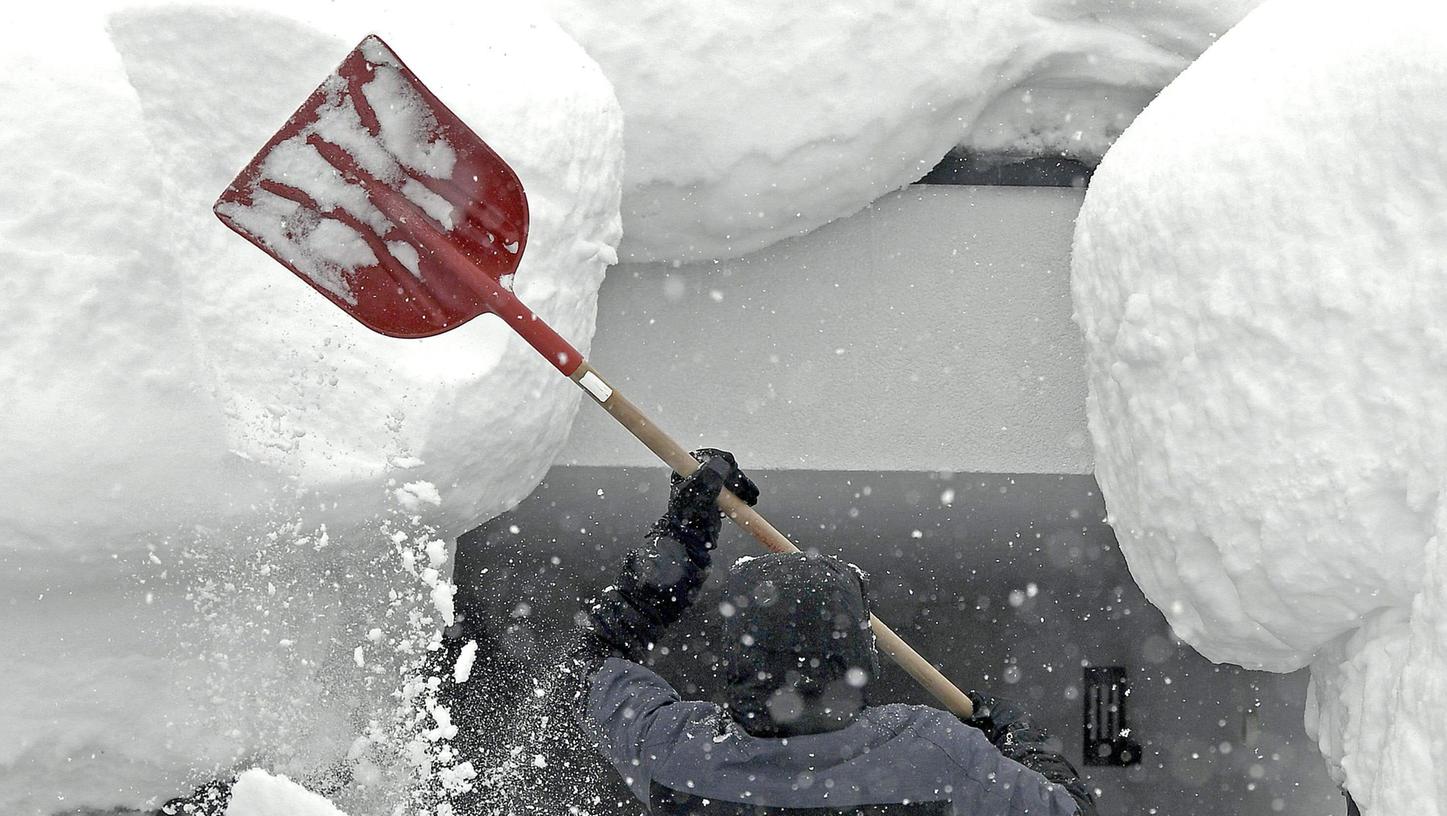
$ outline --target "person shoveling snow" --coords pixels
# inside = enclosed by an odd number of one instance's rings
[[[593,612],[594,629],[578,679],[588,682],[583,730],[599,740],[642,800],[663,813],[691,812],[703,800],[734,802],[741,808],[818,807],[888,813],[1094,813],[1069,763],[1042,748],[1043,735],[1013,706],[961,691],[868,610],[863,580],[841,563],[805,554],[750,507],[758,491],[725,456],[712,457],[699,476],[699,462],[600,376],[580,352],[516,297],[513,283],[528,237],[529,208],[521,182],[508,164],[437,98],[378,36],[368,36],[344,59],[222,193],[213,209],[223,222],[296,274],[347,314],[377,332],[399,338],[430,338],[487,313],[500,319],[681,476],[668,515],[624,570],[624,579]],[[743,651],[734,657],[738,692],[727,719],[714,707],[683,703],[659,677],[628,661],[680,612],[707,572],[709,550],[717,539],[720,509],[777,555],[737,571],[739,581],[781,585],[780,608],[796,610],[773,627],[749,610],[736,623],[762,628],[737,633]],[[921,707],[866,707],[860,692],[874,673],[876,643],[954,714]],[[816,598],[830,614],[811,627],[798,628]],[[839,758],[826,766],[812,761],[810,750]],[[438,730],[454,730],[449,716],[438,720]],[[652,802],[654,783],[667,798]],[[833,701],[836,690],[853,703]]]
[[[667,511],[649,532],[645,545],[630,551],[616,582],[586,607],[574,661],[575,710],[581,726],[652,814],[751,814],[797,812],[844,814],[1095,814],[1094,802],[1069,762],[1045,747],[1047,737],[1017,704],[971,693],[976,712],[964,719],[926,705],[868,705],[868,684],[878,673],[867,582],[862,572],[829,555],[780,553],[739,560],[730,571],[723,605],[726,705],[683,700],[668,682],[641,664],[651,648],[694,601],[707,578],[722,522],[716,501],[723,487],[752,505],[759,490],[726,452],[705,448],[693,455],[705,464],[686,479],[675,474]]]

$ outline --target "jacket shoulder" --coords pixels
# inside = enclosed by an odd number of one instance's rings
[[[982,752],[995,753],[995,749],[983,733],[965,724],[948,712],[927,705],[889,704],[866,709],[865,715],[885,728],[906,731],[936,747],[961,768],[966,768],[977,762]]]

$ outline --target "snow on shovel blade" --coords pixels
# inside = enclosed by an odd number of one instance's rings
[[[356,47],[239,174],[214,205],[221,221],[275,258],[364,325],[385,335],[422,338],[447,331],[510,300],[511,279],[524,250],[528,223],[527,199],[513,170],[416,78],[380,37],[368,36]]]

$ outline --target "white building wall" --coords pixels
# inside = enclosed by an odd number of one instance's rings
[[[916,185],[882,199],[863,212],[805,236],[735,261],[685,266],[623,265],[612,268],[600,294],[598,329],[589,360],[686,447],[708,444],[729,448],[754,468],[1032,473],[1090,473],[1092,462],[1086,427],[1082,341],[1071,318],[1068,260],[1073,221],[1084,193],[1074,189]],[[584,405],[559,465],[655,465],[652,455],[595,406]]]

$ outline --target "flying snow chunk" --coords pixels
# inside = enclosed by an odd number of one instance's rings
[[[461,650],[454,666],[454,681],[459,684],[465,683],[470,679],[477,652],[478,646],[476,640],[470,640]]]
[[[283,775],[273,776],[261,769],[252,769],[240,774],[232,790],[231,797],[224,816],[347,816],[323,796],[310,791]]]
[[[1447,722],[1438,703],[1447,678],[1441,579],[1442,511],[1447,502],[1447,213],[1447,104],[1447,10],[1429,1],[1391,0],[1364,10],[1359,3],[1273,0],[1254,12],[1168,87],[1117,142],[1096,173],[1077,223],[1072,270],[1074,304],[1088,350],[1090,424],[1100,482],[1115,531],[1138,583],[1180,636],[1211,659],[1284,672],[1314,663],[1321,744],[1366,814],[1442,813],[1440,789],[1422,783],[1447,763]],[[1395,760],[1383,759],[1374,739],[1342,724],[1363,723],[1385,735],[1436,734],[1432,739],[1408,738]],[[1392,695],[1369,678],[1400,677],[1404,694]]]
[[[415,512],[426,506],[439,506],[442,502],[441,496],[435,485],[426,481],[408,482],[393,492],[399,504],[405,509]]]

